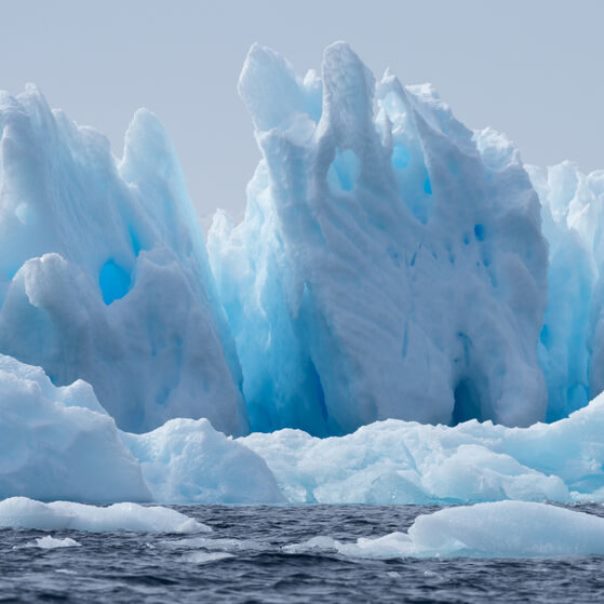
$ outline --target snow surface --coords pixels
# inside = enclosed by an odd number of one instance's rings
[[[15,98],[0,92],[0,351],[45,369],[56,385],[67,385],[80,378],[92,384],[99,400],[122,429],[139,432],[154,428],[174,417],[209,417],[217,428],[230,433],[244,433],[247,428],[239,385],[241,377],[234,347],[215,295],[201,233],[188,197],[178,161],[160,123],[148,110],[138,110],[126,134],[123,157],[119,162],[111,154],[107,139],[92,129],[77,126],[60,111],[51,111],[42,95],[32,86]]]
[[[285,551],[296,554],[315,550],[334,550],[341,554],[355,558],[389,559],[411,557],[492,557],[503,558],[536,557],[540,558],[600,555],[604,555],[604,519],[590,514],[539,503],[507,501],[441,509],[435,513],[418,516],[407,532],[396,532],[377,538],[361,538],[355,543],[343,543],[329,537],[316,537],[306,542],[284,547]]]
[[[167,533],[194,533],[211,531],[209,527],[175,510],[161,507],[147,507],[132,503],[120,503],[105,507],[99,507],[77,503],[60,501],[45,503],[22,497],[14,497],[0,501],[0,528],[20,528],[44,530],[72,530],[94,532],[108,532],[121,531]]]
[[[302,81],[279,54],[257,45],[250,50],[239,81],[239,91],[254,120],[257,141],[263,157],[249,186],[245,220],[234,227],[223,214],[217,215],[208,238],[210,260],[235,341],[243,373],[243,388],[252,430],[268,431],[285,427],[300,428],[319,436],[351,432],[362,425],[387,418],[454,424],[472,417],[512,425],[528,425],[546,416],[546,387],[537,352],[546,301],[547,246],[540,230],[539,201],[515,148],[501,135],[491,130],[474,133],[462,126],[430,86],[404,87],[389,72],[378,83],[346,43],[336,43],[325,50],[321,79],[311,71]]]

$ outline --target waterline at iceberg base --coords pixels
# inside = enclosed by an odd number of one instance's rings
[[[602,296],[604,171],[585,175],[569,162],[546,169],[525,166],[513,144],[494,130],[471,131],[458,121],[430,85],[404,86],[389,72],[377,81],[346,43],[327,47],[320,75],[312,70],[302,78],[275,52],[255,44],[244,63],[238,89],[251,115],[262,158],[249,185],[245,217],[239,225],[217,212],[205,244],[174,149],[155,115],[139,109],[127,131],[122,159],[115,159],[104,136],[71,121],[32,87],[19,96],[0,95],[0,499],[0,526],[38,530],[117,531],[200,532],[207,527],[179,511],[137,505],[256,505],[347,504],[460,506],[417,517],[410,529],[350,542],[323,534],[283,545],[282,552],[332,552],[355,559],[418,556],[516,556],[601,555],[604,550],[602,519],[553,505],[582,505],[604,501],[604,326]],[[224,542],[225,552],[205,552],[198,563],[214,562],[235,555]],[[39,547],[62,549],[79,545],[47,538]]]

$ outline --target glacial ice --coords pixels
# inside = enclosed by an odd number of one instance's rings
[[[90,386],[81,380],[64,387],[54,387],[41,369],[24,365],[9,357],[0,354],[0,499],[17,495],[44,500],[63,499],[99,503],[122,501],[149,501],[151,494],[143,478],[140,465],[123,444],[114,422],[101,408]]]
[[[0,501],[0,528],[22,528],[48,531],[67,530],[94,532],[111,532],[120,531],[166,533],[188,533],[209,532],[211,528],[175,510],[158,506],[147,507],[133,503],[119,503],[106,507],[100,507],[78,503],[59,501],[45,503],[22,497],[14,497]]]
[[[436,504],[454,504],[505,499],[567,502],[578,501],[604,501],[604,394],[567,418],[550,424],[539,423],[526,428],[511,428],[486,422],[469,421],[452,427],[391,420],[373,423],[343,437],[317,438],[298,430],[284,430],[268,434],[256,433],[238,440],[265,460],[288,501],[297,503]]]
[[[152,493],[154,500],[163,503],[195,503],[276,504],[285,502],[274,476],[263,459],[241,444],[216,431],[207,420],[175,419],[168,422],[163,426],[147,434],[123,434],[122,438],[141,465],[144,478]]]
[[[584,175],[570,162],[546,169],[524,166],[514,146],[494,130],[469,131],[429,85],[404,86],[389,72],[378,82],[346,44],[338,43],[325,50],[321,76],[312,71],[300,80],[286,61],[271,50],[254,45],[246,60],[238,88],[253,118],[262,158],[248,188],[245,219],[238,226],[218,212],[205,247],[174,152],[158,120],[147,110],[138,110],[127,132],[122,160],[113,158],[106,138],[51,109],[34,87],[16,97],[0,95],[0,371],[0,496],[102,503],[130,500],[164,503],[460,503],[511,500],[571,502],[604,500],[604,375],[604,171]],[[45,519],[49,508],[21,499],[9,504]]]
[[[99,400],[122,429],[137,432],[153,429],[173,417],[208,417],[217,428],[229,433],[244,433],[247,429],[240,389],[241,375],[233,344],[216,296],[203,241],[175,154],[158,120],[147,110],[138,110],[127,132],[122,160],[115,160],[104,137],[90,128],[77,126],[60,111],[52,111],[34,87],[15,97],[0,93],[0,351],[29,364],[43,367],[56,385],[66,385],[82,378],[92,385]]]
[[[346,44],[336,43],[325,50],[321,79],[311,71],[302,81],[278,54],[256,45],[248,53],[238,88],[254,120],[257,141],[263,157],[248,188],[247,207],[244,222],[234,227],[223,214],[217,215],[208,238],[210,260],[235,341],[243,374],[243,389],[252,430],[268,431],[290,426],[320,436],[348,433],[365,424],[388,418],[451,424],[474,418],[512,425],[528,425],[546,416],[546,387],[537,352],[546,300],[547,247],[540,230],[539,201],[516,150],[503,136],[491,130],[473,133],[456,120],[450,110],[429,86],[404,87],[388,72],[379,83]]]
[[[389,559],[411,557],[482,557],[505,558],[535,557],[542,558],[599,555],[604,555],[604,518],[581,512],[540,503],[505,501],[449,508],[418,516],[407,532],[396,532],[377,538],[361,538],[355,543],[344,543],[325,536],[317,537],[303,543],[286,546],[285,551],[291,553],[327,550],[355,558]]]
[[[157,430],[141,435],[122,432],[98,402],[91,387],[81,380],[64,387],[55,387],[41,369],[25,365],[7,356],[0,355],[0,498],[23,496],[47,501],[61,499],[94,503],[109,503],[119,501],[153,501],[165,503],[280,503],[284,501],[273,475],[264,461],[249,449],[215,430],[207,420],[178,419],[170,421]]]
[[[558,419],[583,406],[593,397],[604,390],[604,240],[602,236],[604,227],[604,170],[585,175],[571,162],[564,163],[545,169],[528,166],[529,174],[542,203],[543,230],[549,243],[548,288],[548,303],[540,338],[540,353],[548,387],[548,421]]]

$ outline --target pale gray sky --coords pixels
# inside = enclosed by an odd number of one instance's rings
[[[64,108],[77,122],[94,126],[109,136],[116,154],[121,155],[123,133],[135,109],[145,105],[159,116],[169,132],[181,158],[191,194],[201,216],[209,216],[218,205],[236,214],[243,208],[246,184],[258,159],[251,123],[236,92],[236,83],[247,49],[255,40],[285,54],[300,73],[319,65],[323,48],[334,40],[347,40],[378,75],[389,65],[404,83],[431,81],[467,125],[475,128],[490,125],[507,133],[518,145],[526,162],[549,165],[567,158],[576,160],[585,171],[604,166],[604,2],[597,0],[455,0],[371,0],[227,1],[159,0],[38,0],[0,0],[0,88],[16,93],[29,81],[39,84],[52,106]]]

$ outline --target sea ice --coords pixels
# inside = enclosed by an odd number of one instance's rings
[[[209,527],[175,510],[161,507],[147,507],[132,503],[120,503],[105,507],[99,507],[77,503],[60,501],[45,503],[22,497],[14,497],[0,501],[0,528],[22,528],[48,531],[67,530],[94,532],[111,532],[120,531],[166,533],[194,533],[211,531]]]
[[[389,559],[411,557],[492,557],[497,558],[536,557],[541,558],[579,556],[604,555],[604,519],[590,514],[540,503],[506,501],[442,509],[434,513],[418,516],[407,532],[396,532],[377,538],[361,538],[355,543],[343,543],[329,537],[318,537],[303,543],[287,546],[284,551],[294,553],[316,550],[334,551],[355,558]]]

